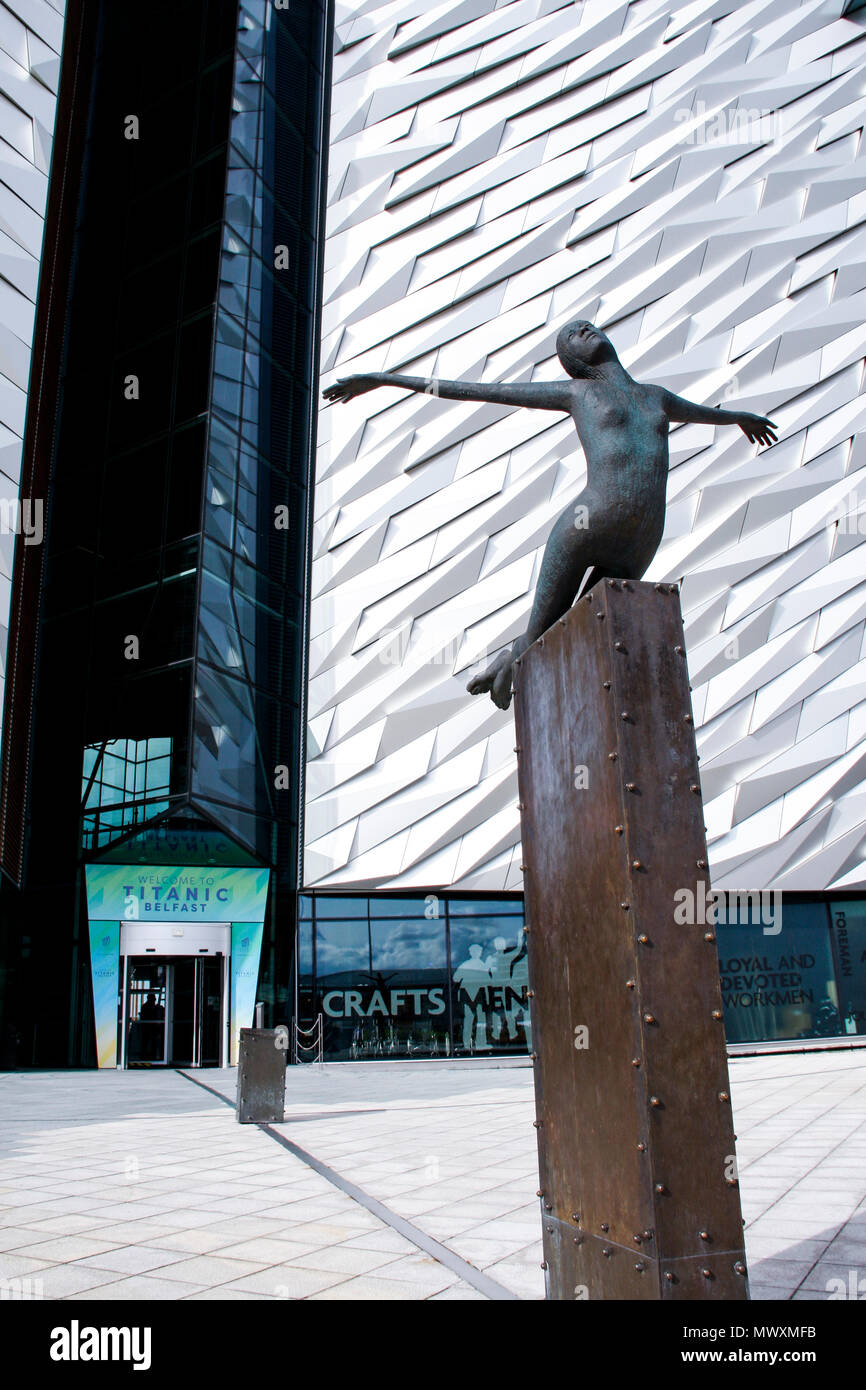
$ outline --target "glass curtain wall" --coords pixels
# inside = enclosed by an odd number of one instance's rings
[[[299,742],[309,463],[312,439],[318,245],[312,212],[318,205],[321,151],[325,14],[317,0],[283,9],[263,0],[248,0],[239,10],[207,449],[200,607],[196,649],[196,715],[193,736],[193,794],[194,802],[261,857],[293,873],[300,789]]]
[[[325,1056],[335,1060],[522,1054],[532,1049],[523,907],[521,898],[472,899],[451,894],[397,898],[386,895],[332,896],[302,895],[298,964],[299,1023],[307,1028],[322,1015]],[[796,899],[777,893],[722,894],[715,925],[728,1044],[813,1041],[866,1035],[866,898],[830,899],[818,894]],[[683,930],[704,930],[706,924],[683,923]]]
[[[305,692],[305,633],[312,462],[315,451],[315,399],[326,160],[331,10],[329,0],[277,6],[267,0],[244,0],[239,6],[212,370],[204,500],[202,562],[195,654],[195,711],[192,738],[192,799],[195,805],[273,869],[257,990],[267,1025],[290,1018],[294,1000],[289,986],[297,914],[299,817],[302,800],[302,709]]]
[[[528,980],[522,900],[513,898],[475,899],[430,895],[423,898],[394,898],[383,895],[368,898],[302,897],[299,930],[299,1024],[308,1027],[320,1012],[323,1018],[325,1055],[334,1060],[394,1059],[527,1053],[531,1044],[527,991]]]

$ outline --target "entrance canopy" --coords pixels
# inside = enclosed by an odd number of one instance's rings
[[[127,1028],[127,1010],[122,1000],[121,960],[156,951],[168,956],[214,953],[230,955],[231,967],[225,974],[224,990],[230,991],[230,999],[223,998],[220,1012],[229,1030],[226,1053],[235,1062],[239,1029],[252,1024],[270,870],[261,868],[210,865],[97,862],[85,866],[98,1063],[100,1068],[117,1066],[119,1029]]]

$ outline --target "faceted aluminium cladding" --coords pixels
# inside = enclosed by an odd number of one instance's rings
[[[2,707],[13,553],[16,533],[23,526],[37,544],[43,519],[36,507],[20,511],[18,504],[22,441],[41,250],[63,29],[64,0],[0,0],[0,703]]]
[[[324,385],[349,372],[386,369],[490,381],[563,376],[552,350],[558,327],[578,314],[607,327],[629,370],[699,401],[768,412],[779,425],[780,443],[760,453],[737,429],[687,425],[674,431],[666,538],[647,578],[681,580],[714,880],[719,887],[815,889],[866,884],[866,548],[866,445],[861,428],[866,276],[866,10],[837,0],[638,0],[449,0],[433,7],[419,0],[337,3],[322,364]],[[584,476],[571,421],[545,413],[449,402],[389,389],[321,412],[311,631],[306,880],[309,885],[517,889],[521,886],[513,717],[465,694],[465,680],[525,626],[546,533]]]

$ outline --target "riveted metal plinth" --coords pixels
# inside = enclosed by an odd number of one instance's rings
[[[544,1224],[547,1295],[550,1300],[580,1301],[595,1298],[631,1300],[703,1300],[709,1298],[727,1300],[743,1299],[746,1282],[742,1249],[723,1251],[713,1249],[696,1256],[661,1261],[654,1255],[652,1239],[627,1246],[619,1245],[606,1236],[582,1232],[575,1225],[544,1213]]]
[[[748,1296],[714,923],[707,911],[707,853],[679,598],[674,586],[609,580],[601,582],[523,656],[516,669],[515,706],[527,916],[540,1184],[548,1298],[744,1299]]]
[[[240,1031],[237,1076],[236,1116],[239,1123],[257,1123],[282,1122],[285,1111],[286,1054],[278,1029],[242,1029]]]

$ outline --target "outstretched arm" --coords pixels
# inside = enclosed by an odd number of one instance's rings
[[[328,403],[346,402],[379,386],[391,386],[424,393],[450,400],[486,402],[569,412],[571,404],[571,382],[552,382],[501,384],[470,383],[446,380],[437,377],[425,378],[388,373],[370,373],[350,376],[339,380],[322,392]]]
[[[712,407],[702,406],[682,398],[662,387],[662,395],[664,407],[669,419],[675,422],[701,423],[738,425],[752,442],[756,441],[760,444],[771,444],[777,442],[774,423],[767,418],[746,412],[734,412]]]

